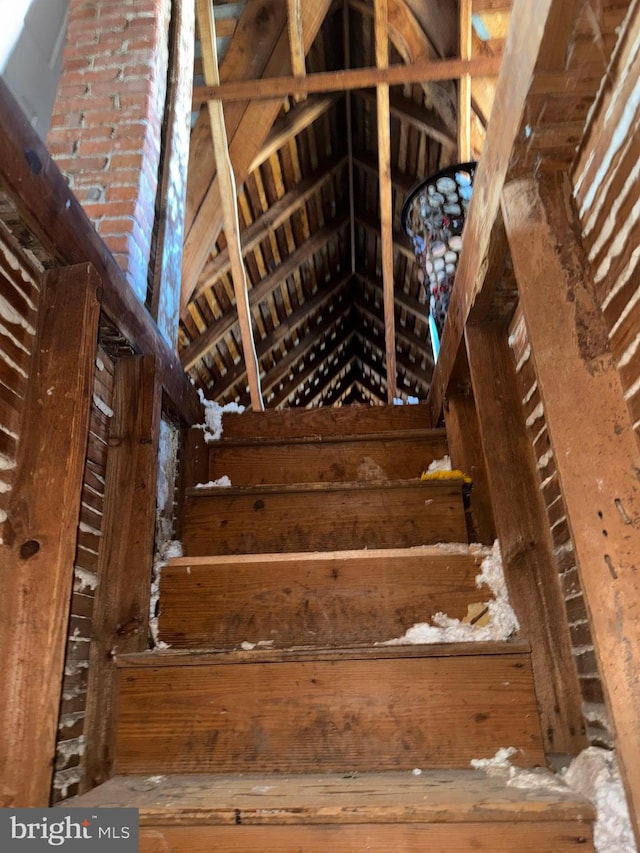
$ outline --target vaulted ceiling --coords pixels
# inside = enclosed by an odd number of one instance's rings
[[[185,240],[180,345],[182,363],[210,399],[250,405],[251,363],[257,364],[265,407],[336,405],[385,402],[389,396],[427,398],[433,367],[425,301],[410,243],[401,231],[400,212],[410,189],[421,179],[450,164],[479,157],[494,97],[496,74],[509,22],[510,0],[249,0],[235,3],[214,1],[213,9],[200,2]],[[238,244],[242,255],[255,357],[245,360],[247,327],[237,306]],[[226,166],[216,169],[215,133],[218,157],[228,153],[236,184],[238,227],[225,212]],[[206,99],[214,95],[223,106],[225,133],[221,133]],[[395,355],[395,389],[391,388],[387,361]],[[474,59],[475,65],[453,62],[441,72],[440,60]],[[388,81],[388,102],[377,92],[374,83]],[[251,101],[240,84],[250,80]],[[390,304],[393,308],[390,356]],[[291,76],[300,84],[294,92]]]

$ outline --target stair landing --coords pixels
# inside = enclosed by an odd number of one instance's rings
[[[65,807],[127,806],[140,809],[140,853],[218,853],[254,850],[264,853],[287,853],[331,850],[346,853],[365,850],[383,853],[393,850],[428,850],[432,853],[468,850],[516,853],[526,850],[547,853],[576,850],[592,851],[593,807],[569,790],[556,791],[507,787],[503,778],[471,770],[439,770],[415,775],[409,772],[346,774],[318,774],[286,776],[247,774],[217,775],[117,776],[90,793],[65,803]]]

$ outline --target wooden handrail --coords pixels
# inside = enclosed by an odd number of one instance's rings
[[[0,79],[0,185],[10,196],[23,220],[50,254],[63,266],[89,262],[95,267],[101,279],[101,306],[123,335],[138,353],[155,355],[162,385],[172,407],[187,424],[199,423],[203,417],[201,404],[175,353],[166,342],[152,317],[138,300],[110,251],[97,232],[49,154],[45,145],[35,132],[15,99],[4,82]]]

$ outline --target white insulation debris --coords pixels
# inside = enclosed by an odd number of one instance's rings
[[[158,639],[158,616],[157,611],[160,592],[160,583],[163,566],[167,565],[169,559],[183,557],[183,552],[182,543],[177,540],[170,540],[161,544],[156,554],[153,566],[153,571],[150,601],[150,613],[149,628],[154,647],[160,649],[166,649],[171,646]]]
[[[194,488],[200,489],[220,487],[231,487],[232,483],[228,475],[224,475],[216,480],[214,480],[204,483],[199,483],[194,486]]]
[[[61,799],[65,799],[68,795],[69,788],[81,781],[81,771],[80,767],[75,767],[69,769],[56,772],[54,778],[53,785],[54,789],[60,793]]]
[[[427,473],[434,473],[438,471],[451,471],[452,469],[451,458],[447,455],[446,455],[440,459],[434,460],[430,463],[427,469]]]
[[[223,414],[228,413],[236,413],[241,414],[246,409],[236,403],[230,403],[223,406],[214,401],[208,400],[203,394],[202,389],[198,389],[199,397],[204,408],[205,416],[205,423],[199,426],[204,430],[205,440],[207,442],[215,441],[220,439],[223,431],[222,418]]]
[[[594,840],[597,853],[637,853],[628,809],[615,752],[596,747],[589,747],[577,756],[563,772],[562,777],[564,781],[570,788],[593,802],[596,809],[597,817],[594,829]]]
[[[386,641],[381,645],[429,644],[442,643],[500,641],[507,639],[517,632],[519,626],[517,618],[509,602],[498,541],[496,540],[490,554],[482,561],[480,574],[476,578],[476,588],[486,586],[494,597],[485,603],[488,615],[487,624],[481,626],[451,618],[443,613],[437,613],[432,618],[432,623],[418,623],[411,627],[402,637]]]
[[[614,751],[591,746],[574,758],[569,767],[556,774],[542,768],[530,770],[513,767],[509,759],[518,751],[512,747],[498,749],[493,759],[471,759],[470,766],[491,775],[503,775],[507,786],[525,789],[535,789],[556,792],[571,790],[592,802],[596,811],[596,819],[594,827],[594,842],[596,853],[638,853],[634,838],[625,795]]]

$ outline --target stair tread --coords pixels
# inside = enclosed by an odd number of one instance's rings
[[[392,429],[383,431],[366,433],[326,434],[316,432],[305,435],[283,436],[227,437],[223,434],[219,440],[209,442],[209,448],[215,450],[221,447],[250,447],[258,445],[261,447],[282,444],[292,445],[297,444],[326,444],[359,442],[366,443],[374,441],[404,441],[409,440],[440,441],[446,439],[446,430],[442,428],[435,428],[425,429],[413,428],[411,429]]]
[[[376,822],[487,822],[573,820],[592,821],[595,811],[590,803],[570,790],[548,790],[537,787],[523,788],[506,786],[506,775],[488,775],[478,770],[435,770],[414,774],[410,772],[393,772],[345,774],[169,774],[161,776],[118,775],[88,793],[65,802],[64,807],[134,807],[140,809],[140,825],[239,824],[361,823]]]
[[[259,647],[250,650],[238,649],[199,649],[187,650],[157,649],[143,652],[119,655],[115,661],[119,667],[209,666],[217,664],[272,663],[306,661],[365,660],[411,658],[435,658],[459,656],[485,656],[490,655],[529,654],[531,650],[529,642],[520,638],[506,641],[445,643],[438,644],[357,645],[338,648],[328,647],[302,646],[288,649]]]
[[[237,486],[203,486],[186,488],[185,494],[190,497],[224,496],[228,497],[239,496],[249,496],[267,494],[314,492],[331,492],[361,490],[422,489],[426,490],[447,488],[464,485],[464,479],[460,477],[449,477],[441,480],[423,480],[419,478],[390,480],[367,480],[278,484],[241,485]]]

